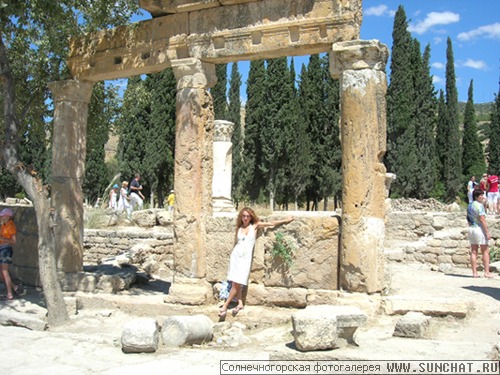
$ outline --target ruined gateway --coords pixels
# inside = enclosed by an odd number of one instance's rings
[[[81,185],[84,169],[87,108],[94,82],[160,71],[172,66],[177,82],[177,100],[175,178],[176,201],[174,255],[176,276],[203,281],[210,272],[210,234],[217,230],[213,226],[212,194],[214,119],[212,100],[209,90],[215,83],[215,64],[246,60],[329,52],[332,76],[341,80],[341,130],[343,161],[343,187],[341,224],[335,231],[341,238],[340,247],[333,246],[329,251],[340,260],[332,266],[331,273],[340,276],[330,288],[369,293],[381,291],[384,285],[384,230],[385,168],[382,161],[386,145],[385,93],[387,87],[385,69],[388,53],[387,47],[376,41],[360,41],[359,34],[362,17],[362,0],[139,0],[140,6],[152,14],[153,19],[117,29],[101,31],[72,41],[68,61],[74,80],[50,83],[55,102],[54,133],[54,147],[59,152],[53,171],[54,180],[53,191],[58,220],[57,228],[64,239],[57,250],[59,269],[67,273],[81,272],[83,264],[83,199]],[[306,223],[310,218],[297,213],[297,219]]]

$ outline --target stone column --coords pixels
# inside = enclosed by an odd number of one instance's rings
[[[385,97],[387,86],[385,68],[388,56],[388,48],[378,41],[357,41],[334,43],[330,58],[330,72],[334,78],[340,78],[341,102],[341,131],[343,186],[342,201],[342,220],[340,262],[340,288],[350,291],[372,293],[380,291],[384,288],[384,259],[385,177],[386,171],[383,160],[386,149],[386,108]]]
[[[84,228],[83,213],[83,197],[82,186],[85,169],[86,145],[86,132],[88,112],[88,104],[92,95],[93,83],[69,80],[67,81],[53,82],[48,85],[53,94],[54,106],[53,136],[52,143],[52,168],[51,203],[55,213],[55,244],[58,270],[64,272],[80,272],[83,268],[83,232]]]
[[[197,59],[189,58],[171,61],[177,83],[176,110],[176,141],[174,175],[176,198],[174,213],[174,226],[175,232],[174,253],[175,269],[177,274],[192,277],[204,277],[206,273],[206,218],[212,216],[213,133],[214,127],[213,100],[207,89],[216,84],[215,65],[204,63]]]
[[[213,181],[212,185],[213,207],[213,212],[234,212],[235,210],[231,197],[232,167],[232,146],[231,139],[234,128],[234,123],[222,120],[215,120],[215,132],[213,148]]]

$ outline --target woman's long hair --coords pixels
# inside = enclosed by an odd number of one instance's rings
[[[246,211],[251,217],[250,224],[255,224],[261,221],[260,220],[259,218],[254,211],[254,210],[248,207],[243,207],[240,211],[238,215],[236,223],[235,244],[237,243],[237,238],[239,229],[243,226],[243,222],[242,217],[244,212]]]

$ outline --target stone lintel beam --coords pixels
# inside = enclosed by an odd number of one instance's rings
[[[361,10],[361,0],[265,0],[245,2],[232,0],[216,7],[200,10],[172,14],[113,29],[100,31],[71,41],[68,65],[74,77],[87,80],[96,81],[121,78],[141,74],[158,72],[170,67],[172,60],[192,57],[214,64],[245,60],[261,59],[312,54],[330,51],[332,43],[360,38],[359,33],[362,15]]]
[[[262,0],[139,0],[139,7],[148,11],[154,17],[159,17],[170,14],[194,11],[222,6],[240,4],[252,2],[257,2]]]
[[[386,46],[377,41],[359,41],[334,44],[330,58],[331,72],[334,77],[340,77],[341,103],[341,130],[343,183],[342,206],[342,227],[340,257],[340,284],[343,289],[351,291],[372,293],[381,291],[384,286],[384,261],[385,177],[386,171],[382,160],[385,153],[386,137],[385,97],[387,85],[385,67],[389,51]]]

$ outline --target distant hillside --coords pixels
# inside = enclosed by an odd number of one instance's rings
[[[478,122],[483,121],[489,121],[490,117],[490,113],[491,113],[493,108],[494,102],[490,102],[486,103],[474,104],[475,110],[476,118]],[[459,108],[460,114],[463,118],[463,116],[465,110],[466,102],[459,102]]]

